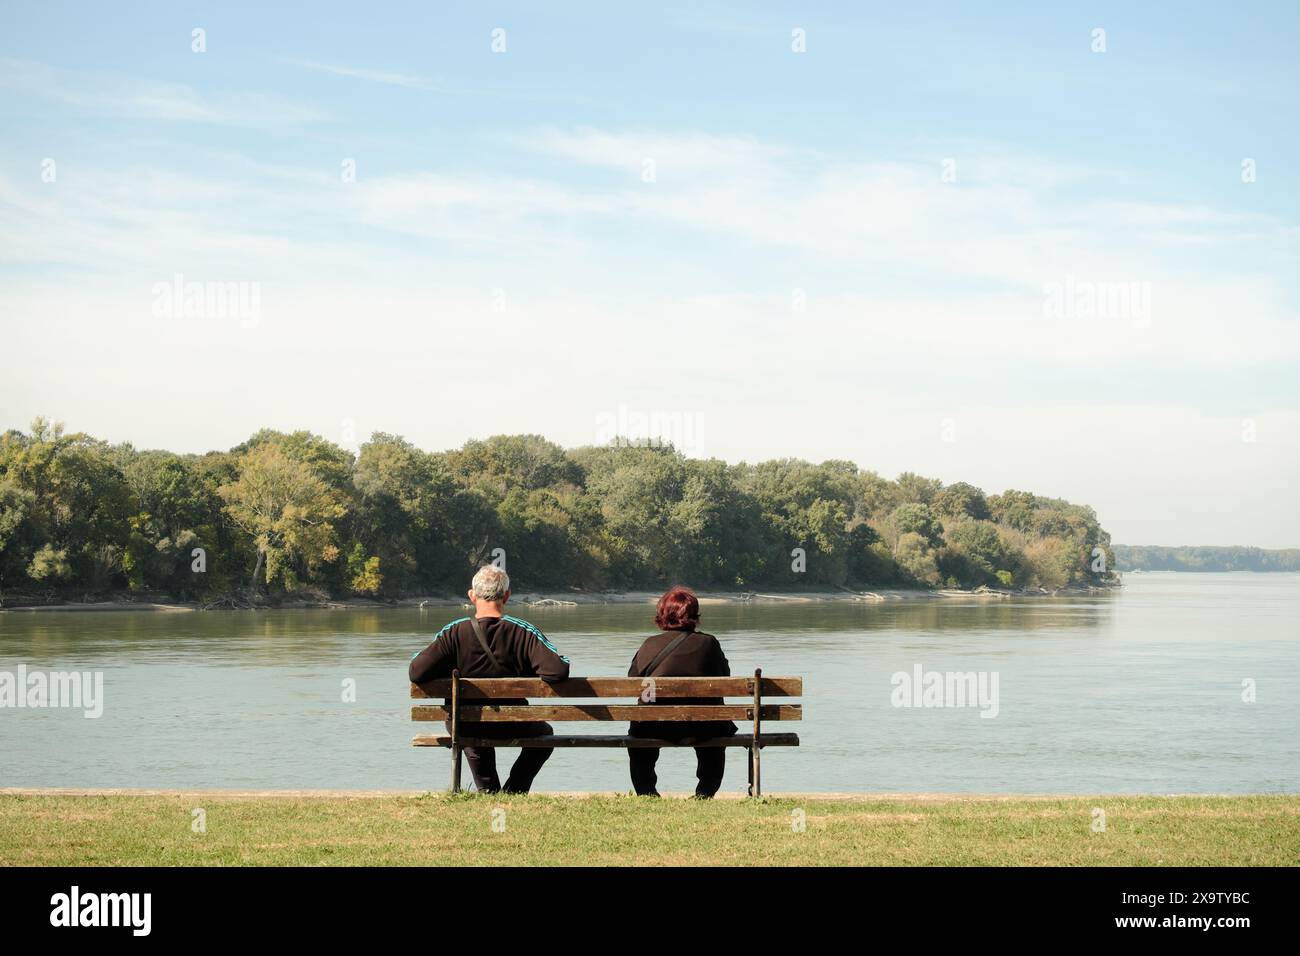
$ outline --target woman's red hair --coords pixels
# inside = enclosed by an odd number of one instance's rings
[[[655,624],[662,630],[694,630],[698,624],[700,615],[698,598],[690,589],[678,586],[671,589],[660,598],[656,609]]]

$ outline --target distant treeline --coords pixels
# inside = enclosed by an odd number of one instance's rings
[[[1118,570],[1227,572],[1232,571],[1274,572],[1281,571],[1300,571],[1300,549],[1270,550],[1252,547],[1183,546],[1179,547],[1115,545],[1114,550]]]
[[[625,442],[567,450],[534,435],[492,437],[446,452],[427,452],[394,435],[375,433],[356,455],[310,432],[261,431],[230,451],[193,455],[112,445],[37,419],[27,434],[13,429],[0,437],[0,597],[42,600],[130,592],[202,600],[235,593],[391,596],[461,593],[474,566],[503,557],[518,590],[658,588],[675,581],[703,588],[819,589],[846,586],[992,586],[1050,588],[1108,579],[1109,539],[1090,508],[1017,490],[991,496],[967,483],[948,484],[905,472],[892,482],[846,461],[809,462],[787,459],[739,465],[687,458],[673,448]]]

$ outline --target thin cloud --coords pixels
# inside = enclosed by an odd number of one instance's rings
[[[208,275],[275,276],[285,283],[336,285],[344,273],[365,272],[376,286],[418,285],[434,266],[456,272],[439,294],[476,285],[542,288],[559,277],[573,292],[546,317],[559,329],[582,301],[617,302],[610,321],[648,329],[670,309],[706,344],[724,350],[742,325],[756,344],[782,343],[757,355],[814,362],[826,342],[836,342],[838,356],[863,364],[878,355],[961,364],[977,357],[1059,367],[1176,358],[1201,368],[1246,367],[1300,354],[1300,336],[1287,279],[1243,262],[1240,236],[1208,233],[1205,224],[1239,217],[1210,206],[1130,203],[1099,197],[1082,207],[1024,156],[1020,186],[972,176],[953,185],[940,182],[938,165],[922,162],[850,162],[751,138],[587,130],[571,135],[545,129],[532,146],[560,160],[556,167],[517,175],[476,170],[409,170],[342,185],[325,170],[222,161],[208,173],[160,168],[88,171],[51,192],[30,180],[0,179],[0,251],[17,261],[76,272],[103,268],[147,275],[203,267]],[[1295,248],[1297,236],[1262,217],[1256,246],[1279,257]],[[798,320],[811,335],[789,344],[782,331],[791,316],[790,286],[805,291],[808,305]],[[1084,294],[1117,298],[1122,316],[1087,312]],[[636,159],[649,151],[661,159],[658,182],[642,182]],[[657,287],[647,287],[645,236],[655,241]],[[588,184],[592,166],[625,172],[595,188]],[[682,302],[702,287],[714,290],[701,306]],[[1169,237],[1197,237],[1190,250]]]
[[[314,71],[376,83],[423,91],[460,95],[495,95],[488,91],[448,87],[437,83],[431,79],[416,75],[366,69],[299,58],[283,58],[285,63]]]
[[[101,74],[58,69],[38,62],[0,57],[0,87],[21,95],[51,100],[82,111],[116,118],[197,123],[258,128],[315,123],[329,119],[328,115],[314,106],[276,95],[254,92],[204,94],[187,85],[146,80],[112,74]]]

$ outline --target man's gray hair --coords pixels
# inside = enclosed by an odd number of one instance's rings
[[[491,565],[487,565],[480,568],[474,576],[472,582],[472,587],[475,597],[483,601],[498,602],[504,599],[510,588],[510,579],[504,569]]]

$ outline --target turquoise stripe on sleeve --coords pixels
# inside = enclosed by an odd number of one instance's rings
[[[570,663],[569,659],[561,653],[557,647],[552,644],[540,630],[529,622],[507,615],[503,615],[503,618],[527,630],[532,634],[546,647],[558,656],[566,663]]]
[[[466,616],[453,620],[443,627],[434,638],[435,641],[457,624],[468,621],[470,619]]]
[[[435,643],[453,627],[457,624],[468,620],[468,617],[462,617],[448,623],[436,634],[431,643]],[[423,649],[412,655],[412,661],[422,653]]]

